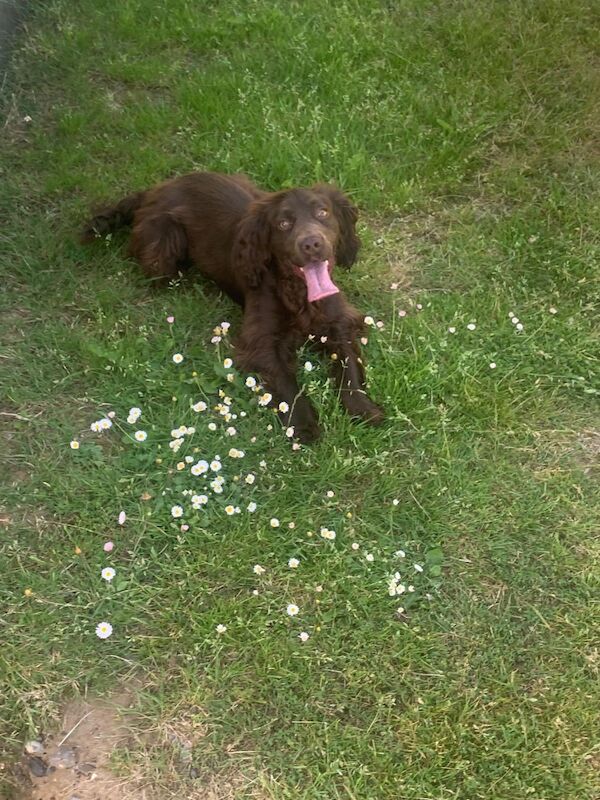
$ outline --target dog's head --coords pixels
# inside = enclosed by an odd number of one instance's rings
[[[267,270],[292,271],[303,276],[306,283],[309,301],[318,299],[338,291],[329,276],[335,264],[349,269],[356,259],[360,244],[356,231],[357,209],[341,191],[329,185],[318,185],[311,188],[296,188],[275,193],[253,203],[239,227],[233,254],[235,268],[243,274],[249,286],[256,287],[261,283]]]

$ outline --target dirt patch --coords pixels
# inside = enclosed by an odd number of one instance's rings
[[[122,713],[135,705],[134,693],[123,692],[108,700],[102,699],[75,700],[65,707],[60,731],[49,735],[40,740],[27,743],[21,770],[29,786],[23,788],[19,800],[121,800],[148,800],[149,796],[143,788],[132,786],[131,782],[116,775],[110,765],[115,748],[129,744],[133,732]]]
[[[207,714],[192,702],[182,701],[169,709],[165,716],[149,717],[143,713],[138,698],[141,687],[137,685],[106,698],[77,698],[64,707],[60,730],[25,743],[21,762],[14,774],[15,789],[7,796],[12,800],[175,800],[184,797],[188,800],[265,800],[272,796],[266,789],[273,780],[251,768],[242,772],[233,760],[240,746],[235,742],[217,757],[206,739],[209,729]]]

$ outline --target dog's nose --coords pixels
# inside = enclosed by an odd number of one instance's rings
[[[317,235],[313,235],[303,238],[299,243],[301,252],[306,256],[312,259],[321,258],[323,253],[324,241],[322,237]]]

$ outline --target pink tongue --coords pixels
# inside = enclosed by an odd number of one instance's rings
[[[313,262],[301,267],[306,281],[308,297],[309,302],[313,302],[334,294],[339,293],[338,287],[332,281],[328,270],[329,261]]]

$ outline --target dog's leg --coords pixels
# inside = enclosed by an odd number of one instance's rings
[[[258,328],[250,315],[246,314],[240,339],[236,346],[236,358],[243,369],[259,374],[271,398],[268,405],[277,409],[281,421],[285,428],[293,428],[293,437],[304,443],[309,443],[319,438],[320,432],[317,415],[313,406],[303,393],[297,382],[296,373],[295,353],[291,342],[279,339],[274,331],[266,331],[263,317]]]
[[[359,417],[372,424],[379,424],[385,417],[383,410],[368,397],[364,368],[358,339],[363,327],[363,320],[358,311],[348,304],[341,293],[321,300],[321,311],[324,312],[325,319],[319,331],[315,336],[314,344],[325,351],[330,357],[331,371],[340,400],[350,415],[354,417]]]

